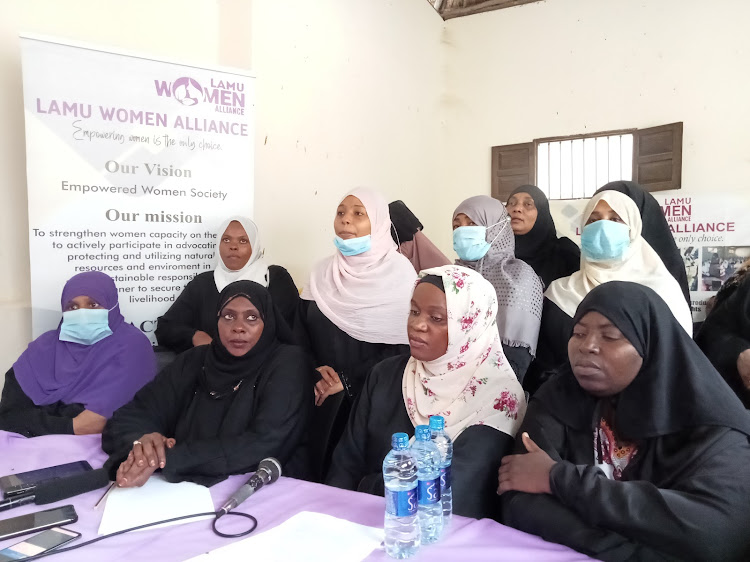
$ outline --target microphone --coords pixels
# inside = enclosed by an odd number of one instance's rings
[[[265,485],[275,482],[281,475],[281,464],[274,458],[270,457],[260,461],[256,473],[224,503],[219,511],[223,511],[222,515],[227,513],[241,504],[257,491]]]

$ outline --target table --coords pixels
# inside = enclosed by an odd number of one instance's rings
[[[454,516],[449,532],[436,544],[423,547],[413,560],[433,562],[463,560],[481,561],[488,560],[570,562],[591,559],[566,547],[551,543],[487,519],[478,520]],[[248,500],[237,509],[252,514],[258,518],[257,533],[270,529],[301,511],[319,512],[373,527],[383,528],[384,498],[283,477]],[[172,527],[128,533],[70,552],[52,556],[48,559],[55,562],[108,561],[181,561],[241,539],[224,539],[214,535],[210,528],[210,521],[198,521]],[[0,476],[85,459],[95,468],[101,467],[107,457],[100,449],[100,436],[53,435],[28,439],[17,434],[0,431]],[[28,505],[0,513],[0,519],[73,503],[79,516],[78,522],[67,527],[82,533],[82,537],[72,544],[96,537],[103,510],[93,511],[93,506],[103,493],[102,489],[44,506]],[[230,478],[210,488],[216,509],[240,486],[248,479],[246,474]],[[381,549],[373,551],[366,560],[391,560]],[[17,538],[0,542],[0,550],[22,539]],[[235,518],[238,526],[247,522],[244,518]]]

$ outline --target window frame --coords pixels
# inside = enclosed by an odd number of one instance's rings
[[[651,127],[616,129],[612,130],[537,138],[529,142],[495,146],[491,147],[491,196],[505,202],[510,192],[517,187],[526,183],[538,185],[538,165],[537,158],[539,143],[545,143],[587,139],[629,134],[633,134],[632,181],[639,183],[646,191],[676,190],[682,188],[682,165],[683,131],[684,123],[680,121]],[[647,154],[642,154],[643,139],[666,134],[671,134],[671,150]],[[502,168],[503,154],[516,152],[520,150],[529,150],[528,168]],[[652,181],[648,181],[648,171],[644,168],[651,164],[657,173],[652,177]],[[671,172],[667,180],[658,174],[660,164],[662,172],[667,169]],[[513,178],[522,178],[529,180],[512,187]],[[567,201],[580,199],[553,199],[557,201]]]

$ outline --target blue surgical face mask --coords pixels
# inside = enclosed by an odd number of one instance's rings
[[[630,243],[630,230],[627,225],[608,220],[599,220],[584,227],[581,236],[581,251],[585,258],[591,261],[607,261],[621,258]]]
[[[63,319],[60,331],[59,340],[76,343],[84,345],[92,345],[111,335],[112,331],[109,326],[108,319],[109,310],[103,308],[91,309],[83,308],[78,310],[66,311],[63,314]]]
[[[510,219],[509,217],[488,227],[480,226],[463,226],[456,228],[453,232],[453,246],[460,259],[464,261],[478,261],[486,255],[495,239],[500,235]],[[503,225],[498,233],[492,241],[486,242],[487,229],[502,223]]]
[[[344,239],[338,236],[334,237],[334,243],[343,256],[352,256],[361,254],[371,249],[372,246],[371,235],[367,235],[365,236],[347,239]]]

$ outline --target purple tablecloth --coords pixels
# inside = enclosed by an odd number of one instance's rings
[[[461,560],[556,561],[577,561],[590,559],[579,553],[486,519],[477,520],[455,516],[448,534],[437,544],[422,548],[414,560],[428,560],[432,562]],[[327,514],[369,526],[383,528],[384,498],[282,477],[277,483],[255,495],[238,509],[257,516],[259,533],[274,527],[300,511],[312,511]],[[208,521],[199,521],[166,528],[128,533],[67,553],[56,555],[49,559],[60,562],[71,561],[181,561],[227,544],[230,539],[223,539],[213,534]],[[0,431],[0,476],[80,460],[88,460],[94,469],[101,467],[107,456],[100,450],[100,436],[47,436],[30,439],[14,434]],[[102,494],[102,489],[45,506],[28,505],[0,513],[2,519],[67,504],[74,504],[80,521],[67,527],[83,533],[78,542],[96,537],[103,510],[93,511],[93,506]],[[214,503],[217,507],[246,480],[247,476],[235,476],[210,488]],[[366,560],[390,560],[382,550],[376,550]],[[17,538],[0,542],[1,549],[22,539]],[[236,518],[238,526],[247,522],[244,518]]]

